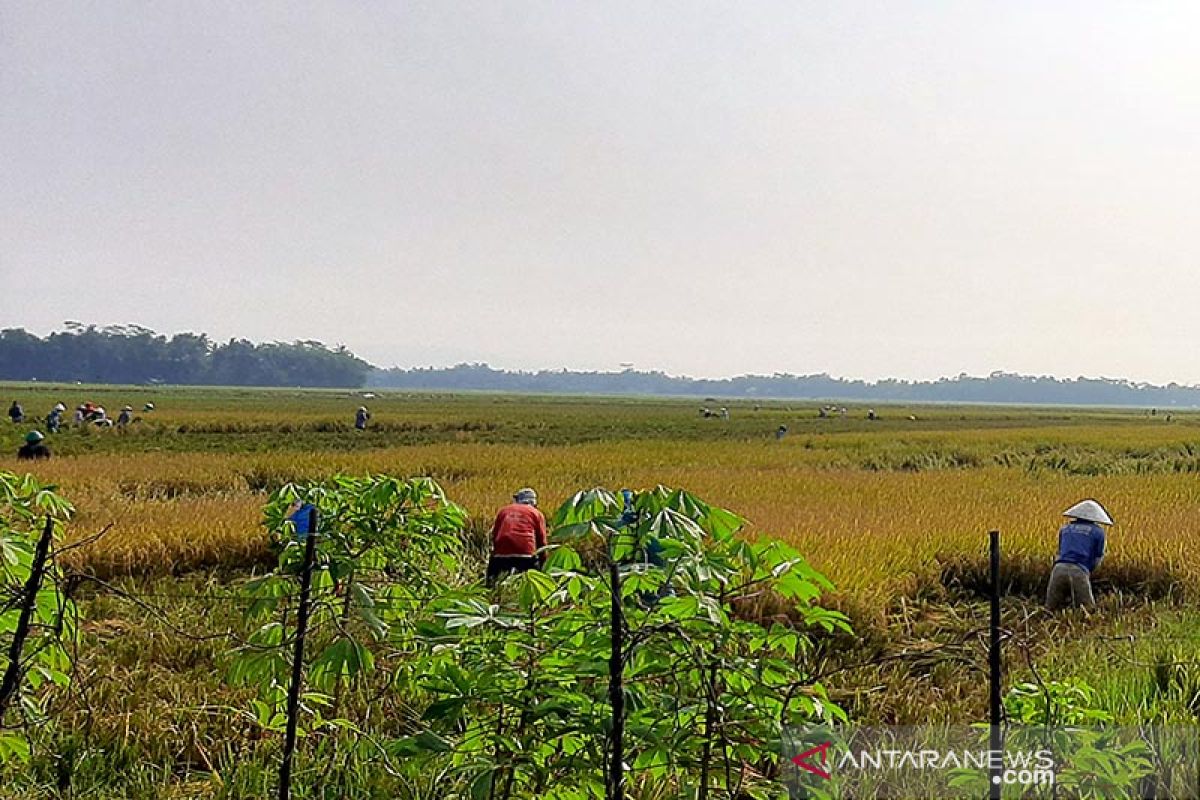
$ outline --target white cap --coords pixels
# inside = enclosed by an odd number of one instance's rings
[[[533,489],[528,487],[520,490],[514,494],[514,501],[521,504],[537,505],[537,494]]]
[[[1096,500],[1086,499],[1074,505],[1063,512],[1063,516],[1108,525],[1115,524],[1106,510]]]

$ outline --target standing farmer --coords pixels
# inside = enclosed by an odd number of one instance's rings
[[[24,412],[22,406],[15,400],[13,400],[8,412],[11,422],[15,424],[22,422],[24,419]]]
[[[356,412],[355,423],[355,428],[358,430],[366,430],[367,422],[370,418],[370,414],[365,406],[360,406]]]
[[[1102,525],[1113,525],[1113,519],[1096,500],[1086,499],[1066,510],[1063,515],[1071,520],[1060,529],[1058,551],[1047,589],[1046,606],[1048,610],[1055,611],[1068,606],[1094,606],[1095,602],[1091,587],[1090,576],[1100,564],[1104,556],[1106,539]]]
[[[492,586],[500,576],[510,572],[523,572],[541,566],[543,558],[538,551],[547,544],[547,527],[545,518],[537,507],[537,494],[532,488],[523,488],[513,496],[514,502],[501,508],[498,513],[491,531],[493,550],[487,568],[487,582]]]

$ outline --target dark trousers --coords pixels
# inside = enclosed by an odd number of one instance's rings
[[[1047,588],[1046,607],[1053,612],[1066,607],[1090,607],[1095,605],[1090,582],[1090,572],[1079,564],[1059,562],[1054,565]]]
[[[510,573],[521,573],[538,567],[539,563],[535,556],[515,555],[492,555],[488,563],[486,576],[488,585],[493,585],[503,576]]]

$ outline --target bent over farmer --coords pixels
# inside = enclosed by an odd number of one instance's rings
[[[17,458],[20,460],[34,460],[47,459],[51,458],[51,451],[44,443],[45,436],[39,431],[34,430],[29,432],[24,438],[25,444],[20,447],[17,452]]]
[[[1098,568],[1105,554],[1106,537],[1102,525],[1113,525],[1113,520],[1104,508],[1095,500],[1087,499],[1076,504],[1063,513],[1070,521],[1060,529],[1057,555],[1047,588],[1046,606],[1049,611],[1056,611],[1065,607],[1091,606],[1095,604],[1090,578],[1092,573]]]
[[[537,494],[532,488],[523,488],[513,496],[513,502],[499,510],[491,531],[493,550],[488,563],[486,577],[489,585],[493,585],[503,575],[513,572],[522,572],[540,567],[544,558],[539,551],[547,544],[547,527],[545,518],[537,506]]]

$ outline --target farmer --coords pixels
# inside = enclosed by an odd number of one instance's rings
[[[499,510],[492,529],[493,551],[488,563],[486,577],[489,585],[493,585],[503,575],[510,572],[522,572],[540,567],[544,559],[539,550],[547,544],[547,527],[545,518],[537,507],[537,494],[532,488],[523,488],[513,496],[513,502]]]
[[[45,437],[41,432],[34,430],[25,435],[25,444],[18,449],[17,456],[18,460],[32,460],[47,459],[51,458],[51,453],[49,449],[43,442]]]
[[[297,542],[304,542],[312,531],[316,515],[316,507],[312,504],[297,499],[291,506],[286,520],[292,523],[294,536]]]
[[[22,406],[14,399],[8,411],[8,415],[12,423],[16,424],[22,422],[24,419],[24,412]]]
[[[356,412],[355,423],[355,428],[360,431],[366,429],[367,423],[371,415],[365,406],[360,406]]]
[[[1100,564],[1105,554],[1105,533],[1100,525],[1113,525],[1113,520],[1102,506],[1095,500],[1087,499],[1076,504],[1063,513],[1070,521],[1060,529],[1058,551],[1047,589],[1046,606],[1048,610],[1055,611],[1068,606],[1093,606],[1095,602],[1091,587],[1090,576]]]
[[[118,427],[124,427],[132,421],[132,414],[133,410],[132,406],[126,405],[122,409],[116,422]]]
[[[788,430],[787,426],[782,424],[775,430],[775,436],[776,440],[782,440],[787,434]]]
[[[66,409],[65,405],[60,402],[55,404],[52,410],[46,419],[46,424],[50,433],[58,433],[61,427],[62,421],[62,416]]]

